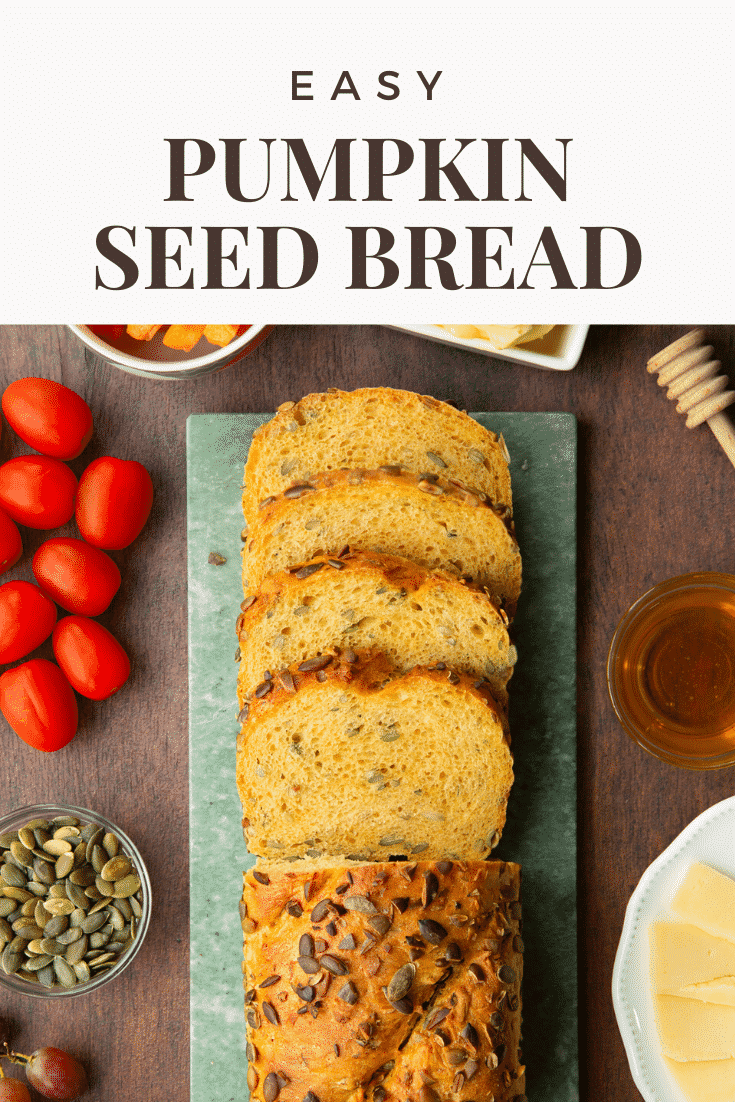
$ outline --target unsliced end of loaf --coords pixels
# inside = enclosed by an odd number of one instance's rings
[[[513,774],[505,720],[488,684],[450,670],[417,668],[399,676],[384,655],[356,655],[354,663],[325,656],[263,682],[250,702],[237,744],[237,778],[249,848],[254,853],[267,856],[344,855],[370,860],[392,855],[455,856],[484,856],[500,841]]]
[[[340,1102],[369,1097],[387,1102],[404,1102],[408,1098],[439,1100],[454,1097],[520,1101],[524,1095],[524,1071],[520,1058],[522,951],[519,865],[501,862],[441,860],[354,865],[262,862],[245,874],[241,912],[244,934],[244,978],[251,1098],[268,1101],[278,1085],[285,1101],[314,1095],[322,1102]]]

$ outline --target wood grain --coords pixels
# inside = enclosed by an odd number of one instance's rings
[[[381,327],[277,327],[264,344],[239,365],[193,382],[153,382],[126,375],[89,354],[64,326],[0,327],[0,384],[30,373],[54,378],[76,389],[94,409],[96,431],[88,450],[71,464],[77,474],[100,453],[138,459],[149,467],[157,497],[149,527],[131,548],[113,554],[123,573],[122,590],[103,619],[131,652],[135,671],[124,691],[106,703],[82,702],[80,735],[63,751],[47,757],[27,747],[0,721],[1,811],[55,797],[99,809],[131,833],[147,859],[155,898],[155,919],[135,965],[111,986],[63,1005],[3,994],[0,1011],[16,1023],[15,1048],[26,1053],[47,1042],[71,1049],[90,1067],[94,1101],[186,1102],[188,1095],[187,712],[185,526],[185,419],[190,413],[271,410],[282,401],[330,386],[390,385],[428,392],[468,409],[572,411],[579,420],[579,880],[582,1097],[592,1102],[637,1102],[614,1018],[610,994],[612,965],[627,900],[644,869],[697,813],[733,792],[733,770],[695,774],[660,763],[631,744],[615,719],[605,687],[605,657],[615,625],[632,600],[663,578],[696,569],[733,571],[734,565],[728,507],[735,487],[735,471],[708,428],[688,432],[644,368],[649,357],[692,327],[682,326],[592,327],[579,367],[566,374],[507,365]],[[708,333],[725,371],[733,362],[734,327],[715,326]],[[29,577],[29,554],[44,536],[24,530],[26,552],[20,566],[2,578]],[[4,425],[2,459],[26,450]]]

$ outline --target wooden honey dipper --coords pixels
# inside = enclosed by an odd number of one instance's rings
[[[729,381],[727,376],[717,374],[721,366],[720,361],[712,359],[713,346],[704,344],[705,332],[702,328],[692,330],[659,352],[647,361],[647,371],[652,374],[656,373],[659,387],[668,387],[667,396],[670,400],[677,400],[676,412],[687,414],[686,426],[691,429],[707,421],[731,462],[735,467],[735,428],[723,411],[735,401],[735,390],[726,390]]]

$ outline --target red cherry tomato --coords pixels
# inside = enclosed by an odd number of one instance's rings
[[[36,377],[29,377],[13,381],[2,394],[2,410],[10,426],[25,443],[44,455],[63,460],[73,459],[80,454],[90,440],[93,429],[92,414],[86,402],[75,392],[55,381]]]
[[[66,524],[74,513],[74,504],[77,481],[71,469],[57,459],[33,455],[23,455],[10,460],[0,467],[0,504],[14,521],[36,529],[52,529]]]
[[[52,632],[57,616],[55,605],[37,586],[25,581],[9,581],[0,586],[0,663],[14,662],[28,654],[43,642]]]
[[[103,551],[79,539],[68,537],[56,537],[44,542],[37,550],[32,561],[32,568],[37,581],[43,590],[63,608],[70,612],[90,616],[97,616],[106,610],[121,584],[121,573],[114,561]]]
[[[69,743],[76,733],[78,721],[77,703],[71,685],[57,665],[44,659],[33,659],[0,675],[0,709],[15,733],[30,746],[45,752],[56,751]]]
[[[127,547],[139,535],[149,516],[153,499],[153,485],[146,467],[135,461],[126,461],[110,457],[101,457],[90,464],[81,476],[76,501],[76,521],[82,535],[87,542],[99,548],[120,549]]]
[[[17,527],[11,518],[0,508],[0,575],[11,568],[19,559],[23,550],[21,537]]]
[[[130,675],[130,661],[123,647],[113,635],[99,623],[86,617],[73,615],[62,619],[56,626],[52,636],[54,654],[61,668],[74,689],[82,695],[93,700],[104,700],[118,691]]]

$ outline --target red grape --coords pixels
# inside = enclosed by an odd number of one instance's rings
[[[0,1102],[31,1102],[31,1095],[26,1085],[20,1079],[8,1078],[4,1077],[0,1079]]]
[[[85,1070],[72,1056],[55,1047],[45,1047],[35,1051],[30,1057],[26,1066],[26,1076],[32,1087],[45,1097],[63,1102],[70,1102],[85,1093],[89,1086]]]

